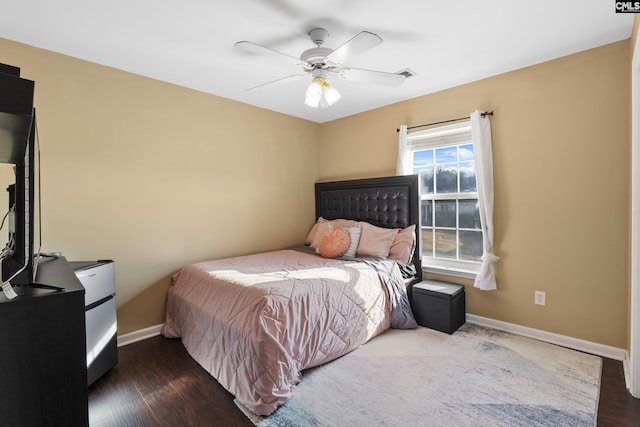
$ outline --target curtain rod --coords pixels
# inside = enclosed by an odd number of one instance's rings
[[[460,121],[465,120],[469,120],[469,119],[468,115],[467,117],[463,117],[452,119],[424,124],[407,127],[407,131],[412,129],[442,124]],[[482,112],[480,117],[493,116],[493,111],[488,111],[490,112]],[[397,131],[398,133],[400,129],[398,127]]]

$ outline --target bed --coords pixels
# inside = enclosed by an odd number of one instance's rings
[[[419,227],[419,203],[418,176],[413,175],[319,183],[315,185],[317,221],[306,238],[307,246],[204,262],[186,266],[174,275],[168,294],[166,319],[161,332],[165,337],[180,338],[190,355],[241,403],[258,415],[269,415],[289,398],[305,369],[329,362],[353,350],[389,328],[412,328],[416,326],[409,305],[407,287],[420,280],[420,241],[415,232]]]

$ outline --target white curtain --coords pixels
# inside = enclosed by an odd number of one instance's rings
[[[491,126],[488,116],[482,117],[482,111],[474,111],[471,115],[472,135],[475,163],[479,211],[483,236],[483,247],[482,264],[473,286],[483,290],[493,290],[497,289],[493,265],[500,258],[493,253],[493,216],[494,198]]]
[[[407,125],[401,125],[398,132],[399,134],[398,155],[397,162],[397,168],[396,175],[408,175],[412,173],[411,157],[408,149],[407,134]]]

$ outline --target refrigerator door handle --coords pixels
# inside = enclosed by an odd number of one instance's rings
[[[85,307],[85,312],[90,310],[94,308],[115,297],[114,295],[109,295]]]

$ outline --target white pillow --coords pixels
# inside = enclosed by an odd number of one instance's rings
[[[361,233],[361,229],[358,225],[353,227],[342,227],[349,232],[351,238],[351,242],[348,251],[343,255],[349,257],[355,257],[359,243]]]

